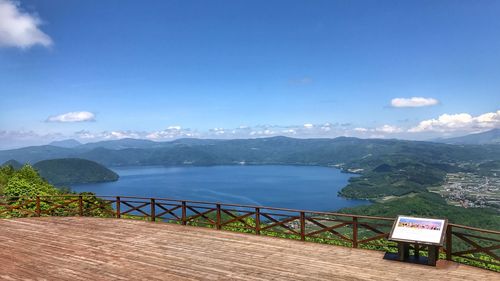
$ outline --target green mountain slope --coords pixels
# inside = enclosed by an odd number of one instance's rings
[[[23,164],[15,160],[11,159],[12,160],[9,160],[3,163],[2,166],[11,166],[16,170],[22,168]]]
[[[339,211],[341,212],[362,215],[374,216],[395,217],[398,215],[404,215],[439,218],[446,218],[452,223],[478,227],[488,229],[496,230],[500,229],[500,213],[495,210],[486,208],[465,208],[448,205],[442,197],[434,193],[421,193],[394,199],[383,203],[375,203],[371,205],[351,208],[346,208]]]
[[[49,145],[58,147],[69,148],[73,148],[82,145],[81,143],[74,139],[65,139],[67,140],[54,141],[49,144]]]
[[[343,163],[348,167],[359,168],[374,168],[386,162],[423,161],[433,163],[443,163],[461,161],[482,161],[486,159],[493,160],[500,159],[500,145],[463,146],[426,142],[396,140],[362,139],[341,137],[333,139],[297,139],[281,137],[271,138],[226,140],[198,140],[186,139],[159,143],[138,140],[134,141],[128,140],[111,141],[84,145],[73,148],[65,148],[50,146],[40,146],[0,151],[0,163],[12,159],[16,160],[22,163],[35,163],[42,160],[61,158],[80,158],[94,161],[107,166],[142,165],[180,165],[207,165],[236,164],[243,161],[249,164],[287,164],[310,165],[331,165]]]
[[[109,169],[95,162],[83,159],[71,158],[66,158],[64,159],[57,159],[40,161],[33,166],[40,174],[40,175],[50,183],[56,185],[61,185],[99,182],[114,181],[118,180],[118,175]]]
[[[459,137],[443,139],[437,141],[440,142],[451,144],[500,144],[500,128],[496,128],[485,132],[467,135]]]

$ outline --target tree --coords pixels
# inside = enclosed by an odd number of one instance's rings
[[[24,165],[22,168],[17,171],[14,171],[8,180],[3,190],[3,195],[10,197],[26,196],[31,197],[39,195],[55,195],[60,193],[58,189],[51,185],[39,176],[38,172],[34,170],[32,166],[28,165]],[[0,183],[1,185],[1,178]]]

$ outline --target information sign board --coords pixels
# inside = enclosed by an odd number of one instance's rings
[[[437,245],[442,246],[444,241],[444,236],[447,225],[447,220],[441,219],[422,218],[405,216],[398,216],[398,217],[394,224],[389,236],[389,240],[403,242],[426,244]]]

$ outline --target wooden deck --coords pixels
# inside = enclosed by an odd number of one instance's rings
[[[488,280],[500,280],[500,274],[490,271],[446,261],[439,261],[437,268],[384,260],[382,252],[341,247],[221,231],[197,227],[129,220],[72,217],[68,218],[44,217],[19,219],[0,220],[0,280]]]

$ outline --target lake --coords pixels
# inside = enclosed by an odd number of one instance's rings
[[[74,185],[72,189],[78,192],[88,191],[101,195],[113,195],[164,198],[258,205],[287,208],[323,211],[333,211],[342,208],[370,204],[364,200],[350,200],[338,196],[337,192],[345,186],[352,174],[342,173],[337,169],[313,166],[282,166],[266,165],[264,166],[222,166],[200,167],[164,167],[160,166],[111,168],[121,176],[118,181],[105,183]]]

